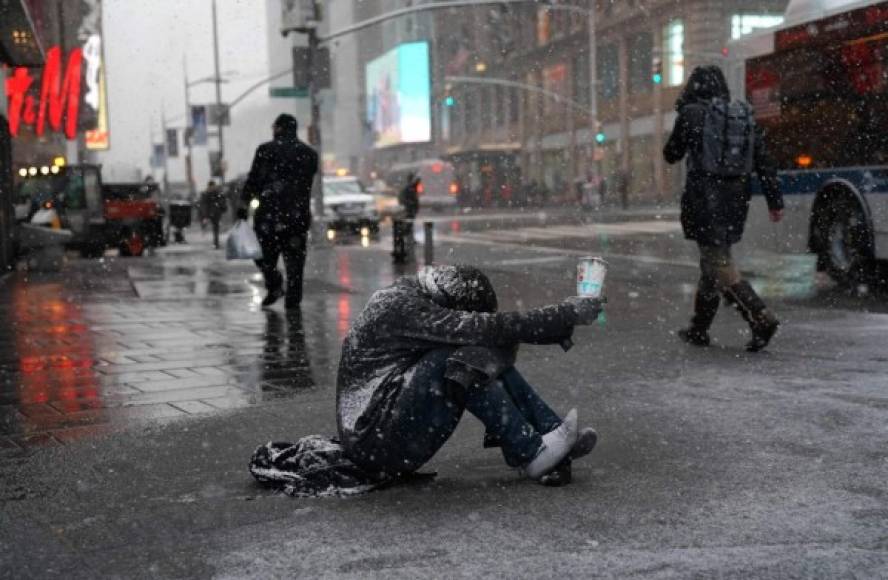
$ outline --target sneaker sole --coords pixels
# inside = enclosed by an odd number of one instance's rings
[[[569,452],[567,456],[570,460],[574,460],[589,454],[594,449],[597,444],[598,438],[597,432],[590,428],[587,428],[580,431],[576,442]]]

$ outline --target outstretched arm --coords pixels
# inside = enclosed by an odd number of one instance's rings
[[[385,322],[392,334],[407,338],[441,344],[495,346],[511,346],[519,343],[554,344],[570,337],[577,322],[577,313],[574,307],[566,303],[538,308],[522,312],[484,313],[461,311],[444,308],[428,302],[418,311],[405,316],[393,308],[391,316]]]

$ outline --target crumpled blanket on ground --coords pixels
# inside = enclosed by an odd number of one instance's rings
[[[257,480],[269,486],[279,488],[290,496],[301,497],[344,496],[365,493],[396,482],[396,478],[380,473],[370,473],[362,469],[345,457],[343,449],[337,440],[317,435],[311,435],[299,439],[296,443],[280,442],[270,442],[257,448],[250,461],[249,470]]]

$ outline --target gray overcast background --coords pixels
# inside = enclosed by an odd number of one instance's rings
[[[131,178],[138,167],[145,176],[150,170],[151,130],[157,143],[161,141],[161,114],[164,108],[172,126],[184,127],[183,57],[187,55],[188,76],[193,80],[213,75],[211,0],[103,0],[103,17],[109,98],[111,150],[101,155],[107,180]],[[223,100],[231,100],[256,81],[269,76],[266,4],[265,0],[218,0],[221,71],[233,73],[230,83],[223,85]],[[268,98],[264,86],[232,112],[233,124],[226,136],[226,155],[229,165],[228,177],[232,177],[248,169],[254,147],[270,136],[270,119],[280,111],[293,111],[294,102]],[[195,150],[194,170],[199,188],[203,185],[209,174],[206,148]],[[212,83],[191,88],[191,103],[206,103],[215,100]],[[184,157],[170,160],[170,180],[184,181]]]

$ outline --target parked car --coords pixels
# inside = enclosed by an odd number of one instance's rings
[[[324,194],[324,219],[329,237],[335,237],[337,232],[359,234],[365,236],[375,234],[379,232],[380,215],[376,207],[376,201],[373,196],[367,193],[363,185],[356,177],[350,176],[341,177],[335,176],[325,176],[323,180]]]

